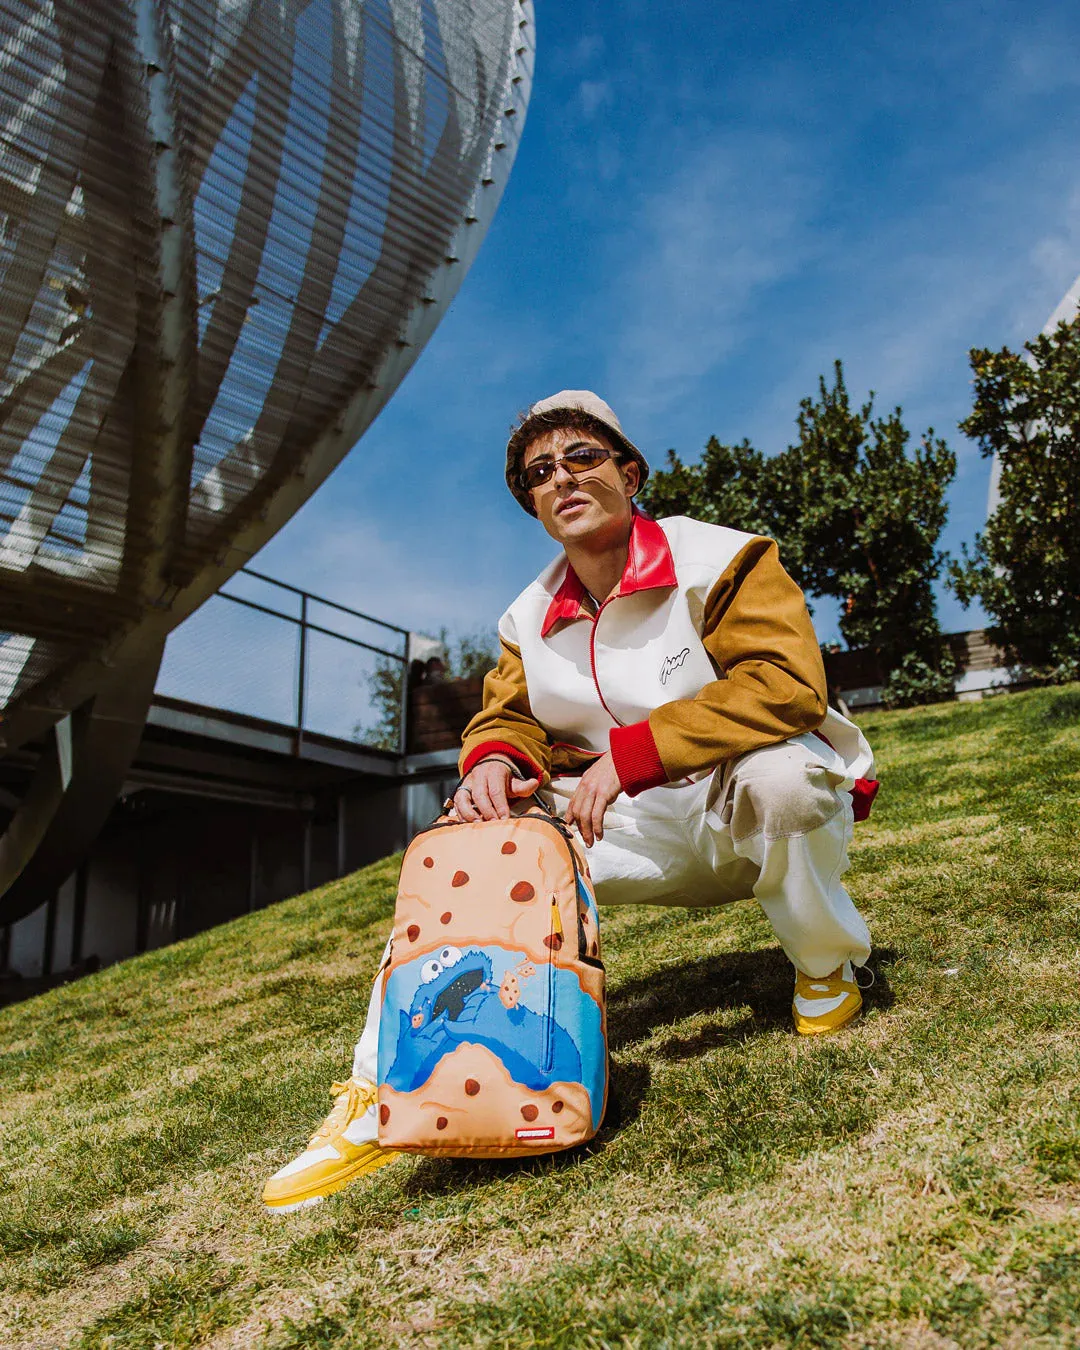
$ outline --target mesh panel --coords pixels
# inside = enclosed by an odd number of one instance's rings
[[[314,632],[309,636],[305,708],[305,728],[323,735],[370,744],[385,742],[383,748],[397,749],[397,726],[380,727],[382,710],[373,703],[373,679],[377,658],[373,653],[324,633]]]
[[[399,743],[399,692],[393,695],[390,711],[376,693],[390,671],[400,692],[405,633],[382,622],[317,597],[300,593],[255,573],[241,571],[229,583],[228,592],[213,597],[169,636],[155,694],[221,709],[344,740],[396,749]],[[5,647],[0,643],[0,681],[4,678]],[[9,658],[13,665],[20,655],[14,647]]]
[[[295,725],[299,628],[294,624],[215,596],[169,636],[156,687],[159,694],[287,725]]]

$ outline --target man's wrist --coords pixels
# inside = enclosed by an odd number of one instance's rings
[[[481,760],[497,756],[501,759],[505,759],[522,778],[535,777],[543,779],[544,775],[542,768],[518,748],[510,744],[493,739],[476,745],[462,760],[460,770],[463,777],[467,776]]]
[[[470,768],[470,773],[482,765],[488,763],[498,763],[504,765],[510,769],[513,774],[520,774],[518,767],[510,758],[495,754],[491,754],[480,759]]]

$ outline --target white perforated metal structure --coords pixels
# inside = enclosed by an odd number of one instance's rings
[[[165,637],[280,529],[355,444],[407,373],[456,292],[496,210],[517,149],[531,86],[534,47],[532,0],[0,0],[0,752],[37,745],[36,777],[0,838],[0,924],[13,921],[53,894],[103,822],[139,739]]]
[[[7,747],[26,741],[92,694],[108,671],[160,646],[163,637],[288,519],[360,437],[412,364],[459,285],[495,210],[518,144],[532,78],[532,5],[511,0],[6,0],[0,9],[0,649],[0,699]]]

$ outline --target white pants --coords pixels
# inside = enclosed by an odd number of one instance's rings
[[[604,836],[587,851],[598,903],[710,906],[756,897],[789,959],[808,976],[823,977],[848,960],[861,966],[870,954],[869,930],[840,881],[848,866],[847,848],[852,832],[851,778],[841,757],[821,739],[809,733],[750,753],[698,781],[648,789],[632,799],[620,794],[604,817]],[[379,1001],[373,989],[366,1024],[354,1054],[354,1076],[376,1079]],[[550,790],[561,813],[578,781],[567,778],[554,780]]]

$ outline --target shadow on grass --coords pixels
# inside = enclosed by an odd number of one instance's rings
[[[740,1044],[753,1036],[778,1028],[791,1029],[792,967],[777,949],[714,955],[662,968],[649,976],[622,984],[609,995],[608,1042],[612,1052],[646,1039],[656,1030],[694,1015],[731,1009],[745,1010],[748,1015],[734,1025],[709,1026],[689,1037],[670,1036],[654,1052],[664,1060],[684,1060],[716,1048]],[[874,976],[874,985],[863,995],[867,1010],[888,1008],[895,1000],[886,974],[898,955],[893,948],[876,949],[867,964]]]
[[[464,1192],[497,1179],[517,1174],[541,1174],[574,1169],[601,1152],[639,1115],[650,1085],[651,1073],[648,1065],[639,1061],[617,1061],[609,1060],[610,1075],[607,1108],[598,1134],[588,1143],[561,1153],[529,1157],[472,1160],[421,1158],[415,1171],[403,1186],[404,1194],[416,1197],[446,1196]]]
[[[792,969],[779,951],[775,950],[728,953],[666,967],[649,976],[620,986],[609,997],[608,1036],[611,1055],[609,1098],[602,1126],[592,1142],[564,1153],[533,1157],[481,1160],[423,1159],[403,1188],[406,1194],[417,1198],[459,1194],[513,1174],[540,1174],[572,1170],[605,1150],[639,1116],[651,1084],[652,1069],[646,1060],[615,1056],[618,1051],[649,1037],[656,1028],[673,1024],[695,1014],[731,1008],[744,1009],[749,1014],[735,1025],[709,1026],[689,1037],[671,1036],[649,1051],[650,1057],[671,1061],[692,1059],[717,1048],[742,1044],[752,1037],[779,1028],[791,1032]],[[874,985],[863,994],[866,1010],[888,1008],[894,1001],[887,973],[899,954],[893,948],[876,949],[867,965],[874,975]]]
[[[1043,712],[1043,720],[1050,725],[1069,725],[1080,721],[1080,691],[1068,691],[1060,694],[1052,701],[1048,703]]]

